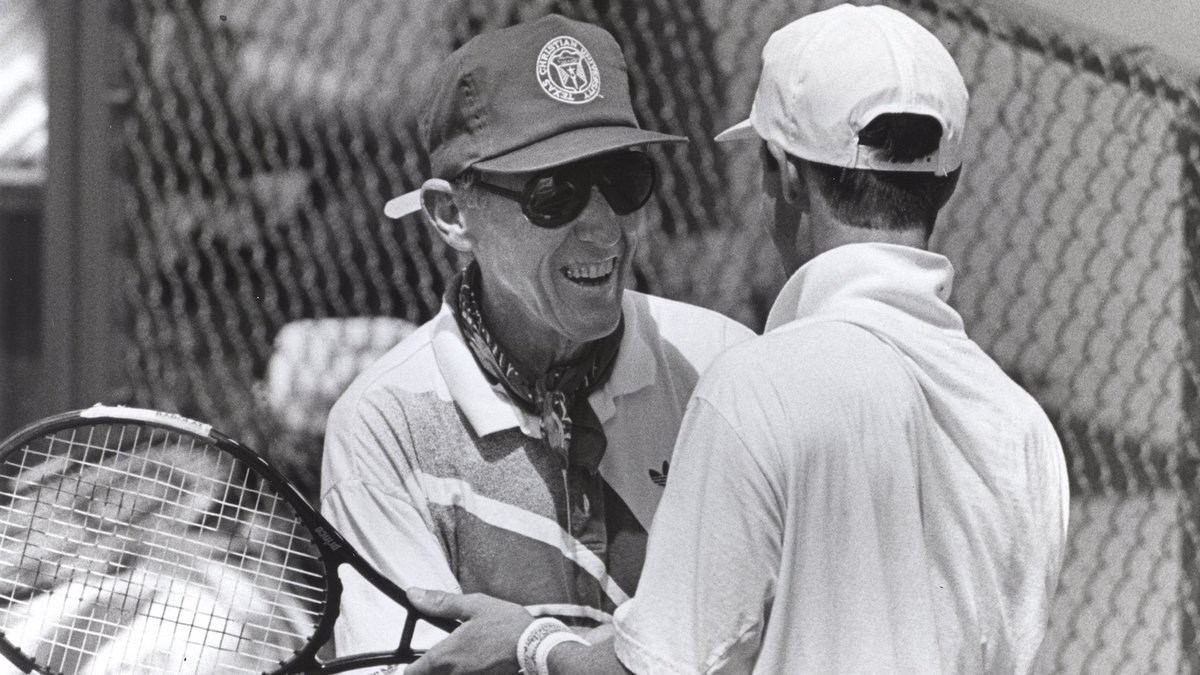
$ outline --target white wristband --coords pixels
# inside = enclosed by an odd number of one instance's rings
[[[524,675],[544,675],[538,670],[536,659],[538,648],[543,639],[552,634],[563,633],[571,634],[569,628],[559,620],[548,617],[542,617],[535,620],[528,625],[519,638],[516,651],[517,661]]]
[[[544,637],[537,646],[535,653],[535,663],[536,675],[550,675],[548,661],[551,650],[555,647],[565,642],[574,642],[586,645],[591,645],[588,641],[572,632],[556,632]]]

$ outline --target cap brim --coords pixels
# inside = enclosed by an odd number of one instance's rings
[[[399,196],[387,202],[384,207],[384,211],[385,215],[391,218],[399,218],[418,211],[422,209],[421,194],[419,189]]]
[[[727,129],[716,136],[714,140],[717,142],[722,142],[740,140],[756,139],[760,138],[759,134],[754,128],[749,118]]]
[[[614,151],[647,144],[676,143],[686,143],[687,138],[624,126],[586,127],[564,132],[500,156],[474,163],[473,168],[496,173],[522,173],[542,170]]]

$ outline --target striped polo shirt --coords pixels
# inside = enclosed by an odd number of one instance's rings
[[[524,605],[534,615],[551,615],[579,627],[609,622],[614,609],[634,594],[645,554],[646,534],[668,476],[671,451],[688,400],[700,374],[719,352],[754,335],[749,329],[715,312],[627,290],[623,302],[625,333],[610,379],[588,397],[607,435],[608,447],[594,476],[578,468],[568,473],[540,439],[539,420],[513,404],[499,387],[491,385],[478,368],[448,307],[360,374],[332,410],[327,430],[322,479],[322,511],[368,560],[398,584],[458,592],[481,592]],[[338,653],[394,648],[404,612],[360,579],[348,578],[336,637]]]

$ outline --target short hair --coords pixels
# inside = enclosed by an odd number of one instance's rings
[[[870,229],[902,230],[923,228],[927,236],[931,233],[938,213],[952,195],[961,169],[956,169],[944,177],[927,172],[908,172],[850,169],[789,157],[801,169],[806,165],[810,170],[808,175],[815,177],[817,188],[839,220],[852,226]],[[885,160],[896,162],[910,162],[935,152],[943,134],[941,125],[934,117],[909,113],[885,113],[877,116],[859,132],[859,145],[878,149]]]
[[[479,173],[472,169],[467,169],[459,174],[451,180],[459,199],[459,203],[468,208],[477,208],[481,205],[482,191],[475,185],[479,180]]]

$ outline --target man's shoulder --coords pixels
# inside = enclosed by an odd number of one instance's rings
[[[663,319],[674,318],[681,320],[709,323],[713,325],[733,325],[751,333],[750,329],[733,319],[713,310],[685,302],[632,290],[628,290],[625,294],[626,308],[632,307],[638,311]]]
[[[624,303],[627,317],[627,325],[631,325],[647,339],[668,342],[687,354],[695,349],[710,358],[721,351],[756,336],[753,331],[739,322],[712,310],[683,302],[634,291],[626,291]]]
[[[800,357],[816,367],[831,360],[854,359],[860,358],[864,353],[879,357],[892,353],[884,343],[862,327],[844,321],[824,320],[804,320],[790,323],[762,335],[753,335],[722,354],[719,361],[729,367],[739,367],[758,363],[767,368],[780,360],[794,361]],[[811,359],[819,354],[820,360]]]
[[[381,395],[392,397],[399,391],[414,393],[434,392],[444,388],[440,371],[437,366],[432,343],[437,317],[421,326],[361,371],[342,394],[334,406],[332,415],[344,415],[347,411],[356,407],[362,400]]]
[[[414,332],[396,345],[362,371],[352,387],[356,385],[368,389],[388,386],[402,381],[407,384],[415,384],[414,378],[421,379],[422,375],[437,374],[433,345],[433,338],[438,318],[436,317],[417,328]]]
[[[697,386],[697,396],[748,400],[754,398],[755,392],[768,390],[785,394],[790,398],[810,396],[814,399],[831,400],[863,399],[870,405],[884,389],[910,389],[913,385],[896,352],[868,331],[849,323],[837,321],[805,321],[791,324],[734,345],[716,358]]]

